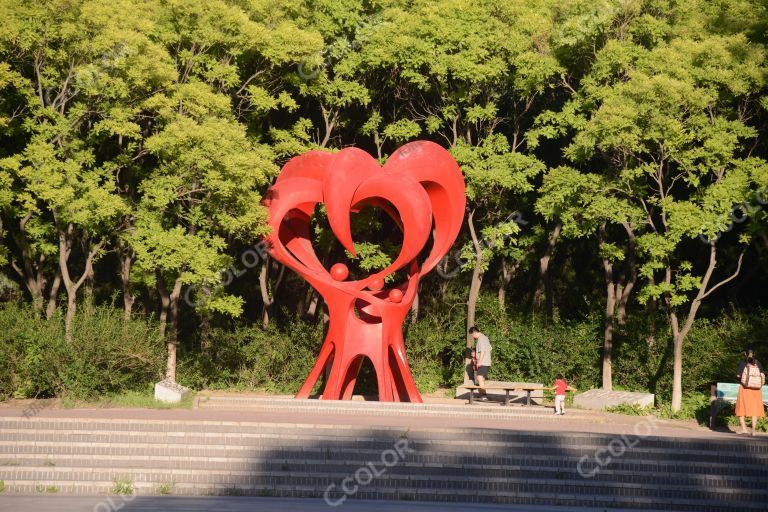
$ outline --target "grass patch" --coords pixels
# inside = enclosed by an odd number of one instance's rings
[[[163,483],[158,486],[157,491],[159,494],[164,495],[171,495],[173,492],[174,487],[174,483]]]
[[[49,485],[51,486],[46,487],[45,492],[48,493],[57,493],[59,492],[59,488],[58,487],[54,485]]]
[[[608,412],[633,416],[654,416],[661,419],[682,420],[696,420],[700,426],[709,426],[710,404],[708,391],[684,394],[680,411],[673,411],[670,403],[663,402],[653,407],[640,407],[636,405],[629,405],[625,404],[604,409]],[[734,415],[734,404],[724,404],[715,418],[715,425],[720,426],[738,426],[738,419]],[[763,432],[768,432],[768,418],[760,418],[756,430]]]
[[[194,402],[195,392],[190,392],[180,403],[170,403],[159,401],[154,398],[154,393],[146,393],[134,391],[129,391],[118,394],[109,396],[102,399],[96,404],[100,407],[105,408],[119,407],[134,408],[168,409],[191,409]]]
[[[734,415],[735,409],[735,404],[727,404],[722,407],[715,419],[718,426],[729,426],[740,432],[739,418]],[[758,418],[755,430],[759,432],[768,432],[768,417]],[[751,418],[746,417],[745,422],[747,429],[751,430]]]
[[[134,491],[133,481],[127,478],[125,479],[115,479],[112,491],[113,494],[124,495],[132,495]]]
[[[75,400],[64,398],[62,400],[62,407],[69,409],[76,408],[136,408],[159,409],[191,409],[194,403],[195,393],[191,391],[180,403],[169,403],[155,400],[153,392],[128,391],[117,394],[109,395],[96,400],[89,401]]]
[[[4,480],[0,480],[0,493],[4,492],[5,490],[5,485]]]
[[[644,407],[634,404],[622,404],[615,406],[607,407],[604,409],[606,412],[631,416],[656,416],[657,411],[651,406]]]

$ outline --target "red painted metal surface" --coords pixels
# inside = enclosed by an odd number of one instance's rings
[[[373,157],[358,149],[348,147],[337,153],[311,151],[293,158],[285,164],[276,182],[269,190],[265,202],[269,210],[272,231],[269,237],[271,255],[306,279],[323,297],[329,309],[330,321],[329,329],[315,364],[296,397],[307,398],[330,361],[330,369],[322,395],[323,399],[350,399],[364,357],[369,358],[375,370],[380,401],[422,402],[407,362],[402,331],[402,325],[417,292],[419,279],[436,266],[453,244],[462,224],[466,201],[464,179],[456,162],[445,149],[431,142],[417,141],[401,147],[381,167]],[[404,232],[401,253],[388,267],[361,280],[347,281],[349,270],[343,263],[335,263],[328,271],[321,263],[313,249],[310,234],[310,219],[318,202],[325,205],[330,226],[338,240],[351,254],[356,256],[350,228],[350,213],[366,206],[381,207]],[[383,278],[405,267],[409,270],[407,281],[388,288]],[[432,234],[432,249],[420,265],[417,258]]]

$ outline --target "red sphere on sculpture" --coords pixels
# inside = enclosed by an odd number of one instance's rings
[[[394,303],[400,303],[402,300],[403,296],[403,292],[399,289],[391,289],[388,295],[389,300]]]
[[[342,281],[346,280],[349,275],[349,269],[345,264],[341,263],[335,263],[331,268],[330,273],[332,278],[337,281]]]
[[[377,291],[381,290],[384,286],[384,280],[381,278],[376,278],[371,281],[371,282],[368,288],[373,291]]]

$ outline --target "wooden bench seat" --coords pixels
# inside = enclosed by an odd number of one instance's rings
[[[461,386],[469,390],[469,404],[474,404],[474,390],[484,389],[486,390],[501,390],[505,391],[505,398],[504,405],[508,406],[510,402],[510,391],[526,391],[526,406],[530,406],[531,402],[531,391],[537,391],[554,390],[554,387],[544,386],[521,386],[517,385],[513,386],[509,386],[487,385],[483,387],[471,384],[466,384]],[[577,390],[569,385],[566,390],[572,392]]]

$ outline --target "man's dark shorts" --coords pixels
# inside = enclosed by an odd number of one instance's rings
[[[477,372],[477,376],[480,376],[484,378],[487,378],[488,373],[489,369],[489,366],[479,366]]]

